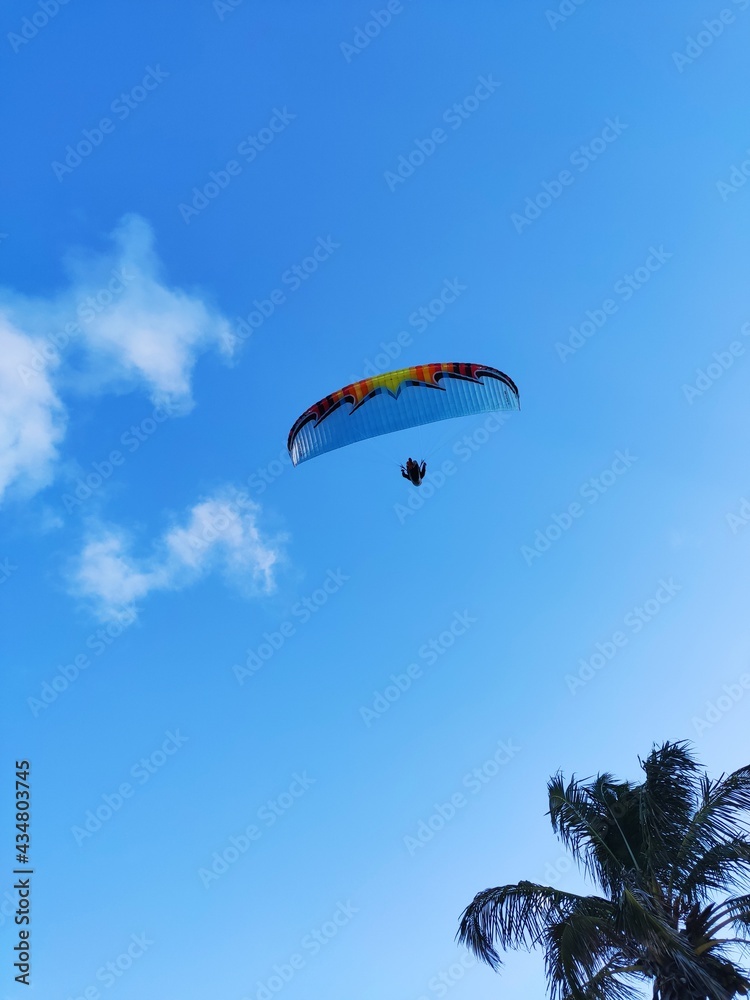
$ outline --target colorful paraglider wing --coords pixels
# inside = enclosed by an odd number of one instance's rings
[[[445,363],[410,367],[353,383],[319,401],[300,416],[291,429],[288,440],[288,448],[294,465],[329,451],[372,437],[445,419],[490,411],[519,409],[518,389],[508,376],[496,369],[481,364]]]

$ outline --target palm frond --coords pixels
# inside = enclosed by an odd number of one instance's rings
[[[652,751],[641,765],[646,777],[640,789],[639,804],[639,820],[649,870],[659,876],[668,871],[676,853],[684,840],[694,814],[700,791],[700,776],[698,764],[688,750],[686,743],[671,743],[667,742]]]
[[[568,992],[561,995],[559,1000],[640,1000],[643,996],[641,982],[630,982],[628,977],[635,977],[640,980],[645,976],[637,963],[628,965],[621,964],[617,958],[613,958],[602,966],[583,988],[574,993]]]
[[[564,921],[552,923],[546,934],[546,970],[553,1000],[561,1000],[568,996],[575,998],[586,997],[587,989],[594,981],[600,983],[603,991],[607,980],[601,973],[605,967],[615,965],[624,966],[628,957],[621,946],[625,945],[615,926],[615,914],[613,910],[591,913],[584,907],[575,907]]]
[[[685,870],[693,868],[699,861],[701,857],[718,844],[744,838],[750,833],[750,764],[726,776],[722,775],[718,780],[710,781],[706,775],[700,781],[699,803],[674,860],[671,885],[676,886]]]
[[[647,962],[655,977],[669,978],[683,987],[680,996],[708,997],[712,1000],[732,1000],[733,994],[724,987],[722,977],[717,978],[717,962],[708,955],[699,955],[687,935],[675,927],[650,905],[647,896],[637,891],[626,890],[620,900],[619,915],[619,926],[624,936],[632,942],[637,942],[647,955]]]
[[[548,783],[549,813],[553,830],[589,876],[607,892],[616,892],[621,884],[624,861],[630,860],[632,865],[637,866],[637,858],[621,829],[622,819],[628,812],[627,804],[622,802],[630,792],[630,786],[616,783],[609,774],[600,775],[589,784],[584,784],[573,777],[569,783],[565,784],[562,774],[558,773]]]
[[[712,938],[724,927],[732,926],[736,933],[743,933],[748,935],[742,939],[746,944],[750,944],[750,893],[727,899],[711,908],[711,917],[706,926],[706,935]]]
[[[591,914],[612,914],[612,905],[608,900],[598,897],[585,897],[529,882],[523,881],[517,884],[489,889],[477,895],[462,915],[457,937],[459,942],[467,946],[483,961],[496,970],[502,963],[497,948],[530,950],[541,943],[550,925],[564,920],[579,907]]]
[[[738,888],[750,887],[750,840],[743,838],[737,838],[730,841],[714,845],[696,858],[691,866],[687,866],[673,884],[674,891],[680,894],[688,905],[707,899],[712,892],[734,890]]]

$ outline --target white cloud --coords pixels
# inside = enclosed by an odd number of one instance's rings
[[[65,425],[65,413],[59,394],[73,390],[87,394],[143,388],[156,403],[169,402],[175,410],[186,412],[192,407],[191,378],[198,355],[212,346],[226,352],[232,340],[228,321],[197,294],[166,286],[154,248],[152,230],[142,218],[128,215],[112,235],[113,251],[71,255],[66,262],[70,279],[68,287],[45,299],[22,297],[7,289],[0,291],[0,496],[14,481],[21,480],[28,490],[39,489],[50,481]]]
[[[64,304],[66,312],[76,315],[89,356],[93,380],[128,379],[146,384],[154,401],[191,406],[191,375],[198,354],[214,345],[225,351],[231,340],[229,322],[195,295],[167,287],[161,278],[159,262],[154,251],[152,231],[144,220],[136,216],[127,216],[113,234],[116,252],[94,258],[78,256],[69,258],[68,266],[73,276],[73,284]]]
[[[169,529],[157,543],[151,556],[138,559],[131,554],[128,540],[119,529],[99,529],[86,543],[73,576],[73,587],[76,593],[91,601],[98,615],[104,620],[118,618],[125,608],[145,598],[153,591],[182,589],[212,570],[219,570],[232,581],[256,594],[271,593],[275,588],[274,569],[282,558],[281,545],[283,538],[265,539],[258,526],[259,506],[237,491],[225,489],[213,497],[199,502],[189,509],[184,524]]]
[[[59,443],[64,435],[65,422],[63,409],[47,374],[43,372],[27,384],[19,377],[18,367],[26,362],[34,349],[34,341],[15,327],[8,317],[0,311],[0,498],[11,484],[15,483],[26,492],[33,492],[49,483]]]

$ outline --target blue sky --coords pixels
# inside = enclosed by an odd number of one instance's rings
[[[548,775],[606,769],[634,778],[653,741],[690,738],[713,773],[745,764],[750,675],[747,615],[750,492],[746,411],[750,341],[746,91],[750,4],[689,1],[665,12],[645,3],[417,3],[372,4],[186,0],[121,6],[12,0],[3,10],[4,138],[0,326],[4,759],[33,762],[34,997],[56,998],[383,998],[542,996],[541,956],[512,956],[501,978],[471,962],[453,943],[459,913],[479,889],[524,878],[578,885],[544,818]],[[349,448],[292,469],[283,459],[289,425],[315,399],[386,361],[398,366],[441,360],[480,361],[506,370],[520,387],[522,411],[500,426],[476,417]],[[10,859],[6,851],[0,909],[4,996],[20,996],[11,969]],[[418,495],[398,474],[397,464],[419,449],[434,476]]]

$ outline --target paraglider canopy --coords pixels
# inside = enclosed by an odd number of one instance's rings
[[[463,363],[436,363],[400,369],[353,383],[325,397],[306,410],[292,426],[288,439],[288,449],[294,465],[341,447],[373,437],[441,420],[491,411],[520,409],[518,389],[509,376],[491,366]]]

